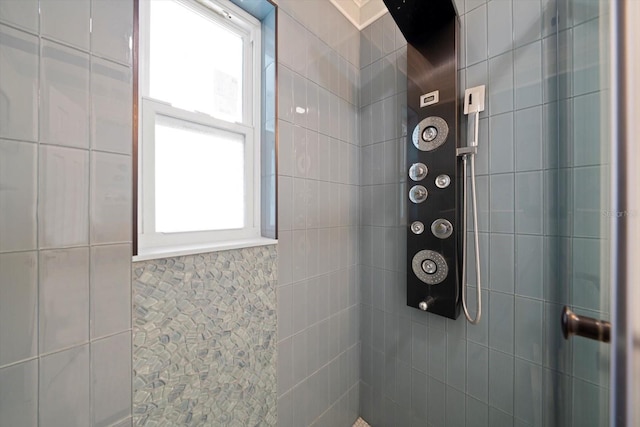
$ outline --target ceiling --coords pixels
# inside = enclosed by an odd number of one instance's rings
[[[386,13],[387,9],[382,0],[330,0],[336,7],[339,10],[360,30],[364,28]]]

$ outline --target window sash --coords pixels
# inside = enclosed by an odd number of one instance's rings
[[[164,115],[156,114],[154,127],[155,171],[154,181],[155,185],[155,232],[170,233],[233,229],[241,229],[246,227],[246,161],[248,148],[245,133],[230,132],[172,118]]]
[[[161,247],[211,243],[227,240],[252,238],[260,236],[260,201],[259,182],[260,178],[259,163],[259,144],[255,144],[254,131],[252,127],[237,123],[231,123],[202,114],[189,112],[152,100],[143,98],[142,107],[142,127],[141,151],[143,155],[141,160],[142,210],[140,229],[140,249]],[[244,148],[245,167],[244,172],[245,227],[241,229],[193,231],[186,232],[162,233],[155,231],[155,128],[158,116],[166,117],[187,127],[200,127],[242,135],[245,141]]]
[[[237,6],[229,2],[221,6],[214,0],[170,0],[186,6],[196,12],[207,16],[218,24],[241,36],[243,40],[243,74],[242,123],[251,126],[258,126],[260,118],[260,103],[255,101],[260,92],[261,76],[261,25],[258,20]],[[140,96],[150,99],[150,66],[149,62],[150,54],[150,2],[167,0],[142,0],[140,4],[140,59],[139,64],[140,86]],[[238,19],[230,20],[224,17],[221,10],[230,13]],[[165,100],[155,100],[167,104],[171,103]]]

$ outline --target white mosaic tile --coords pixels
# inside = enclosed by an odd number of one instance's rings
[[[365,421],[361,418],[358,418],[354,424],[353,423],[353,427],[370,427],[370,425]]]

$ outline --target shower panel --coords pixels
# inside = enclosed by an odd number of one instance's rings
[[[458,143],[457,57],[458,21],[455,9],[450,0],[425,1],[421,0],[383,0],[407,41],[407,122],[409,131],[406,144],[407,190],[405,201],[407,208],[407,305],[454,319],[460,314],[462,251],[461,239],[463,235],[460,206],[462,183],[462,175],[456,151]]]

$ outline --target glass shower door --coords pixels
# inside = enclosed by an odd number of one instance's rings
[[[561,331],[561,311],[566,304],[577,315],[610,321],[609,246],[609,224],[613,213],[607,208],[610,204],[609,135],[609,0],[557,0],[557,32],[550,42],[555,43],[555,63],[548,69],[547,92],[557,100],[546,105],[545,118],[548,122],[549,140],[557,143],[550,153],[552,166],[545,172],[546,190],[550,199],[545,250],[548,266],[545,283],[545,316],[547,336],[551,341],[546,343],[544,382],[548,409],[545,413],[544,426],[609,426],[610,344],[575,336],[565,341]]]

